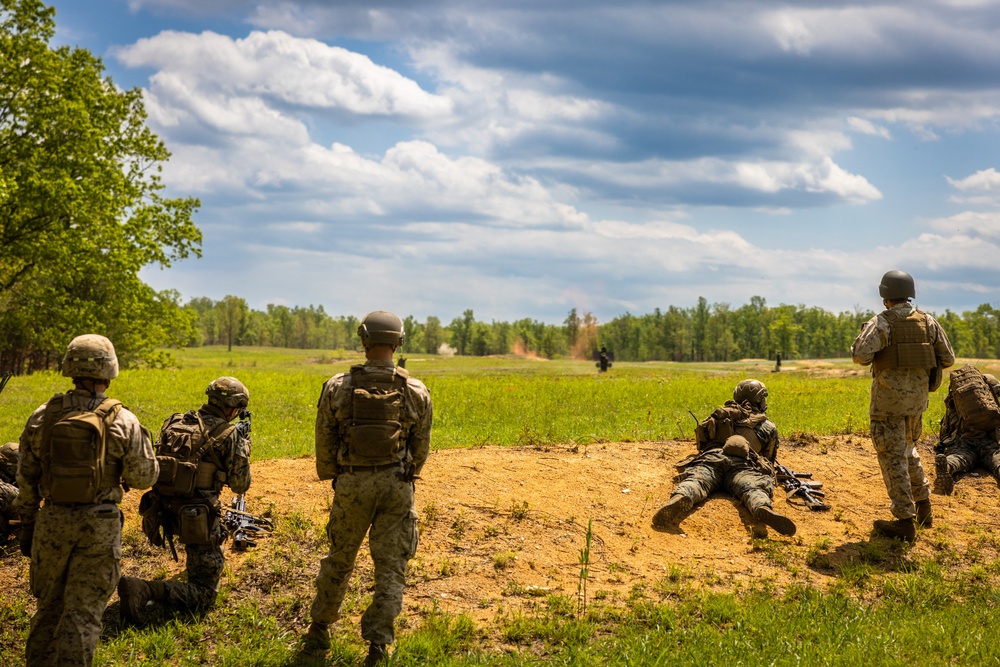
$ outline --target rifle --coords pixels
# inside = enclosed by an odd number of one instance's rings
[[[777,480],[782,486],[786,493],[786,500],[790,503],[797,496],[801,498],[805,506],[814,511],[830,510],[830,506],[821,499],[825,497],[825,492],[821,491],[823,484],[819,482],[811,481],[812,473],[795,473],[785,466],[775,461],[774,466]]]
[[[231,508],[225,510],[222,519],[233,540],[233,548],[237,551],[244,551],[250,547],[257,546],[255,539],[261,531],[272,532],[274,527],[272,519],[254,515],[246,511],[245,493],[234,497],[231,504]]]
[[[0,392],[2,392],[8,382],[13,375],[13,372],[4,372],[0,374]]]
[[[252,415],[250,411],[245,408],[242,408],[239,413],[239,420],[236,425],[236,430],[240,437],[249,441],[252,428]]]

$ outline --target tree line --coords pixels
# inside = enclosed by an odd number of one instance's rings
[[[771,308],[763,297],[755,296],[747,304],[734,308],[728,303],[710,303],[702,297],[690,308],[672,306],[639,316],[627,313],[602,324],[592,315],[572,309],[560,325],[527,318],[510,322],[477,320],[471,308],[446,323],[434,315],[422,320],[409,316],[404,319],[406,338],[403,353],[452,354],[475,356],[513,354],[590,359],[604,346],[621,361],[730,361],[746,358],[845,358],[862,325],[875,314],[871,311],[828,312],[822,308],[782,304]],[[293,307],[270,305],[264,310],[251,310],[243,298],[228,296],[216,302],[204,297],[191,300],[185,307],[196,322],[196,331],[188,345],[248,345],[361,351],[356,333],[359,321],[355,316],[330,316],[321,306]],[[1000,310],[986,304],[960,314],[947,310],[939,318],[959,356],[977,358],[1000,358]]]

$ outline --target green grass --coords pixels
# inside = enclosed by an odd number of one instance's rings
[[[603,441],[653,441],[692,437],[695,422],[689,411],[701,419],[730,396],[736,382],[752,376],[763,380],[769,387],[769,413],[781,433],[835,434],[867,431],[870,380],[864,375],[842,378],[817,378],[794,372],[771,373],[769,364],[753,363],[676,364],[664,362],[616,363],[610,373],[598,374],[593,363],[569,360],[545,361],[511,357],[493,358],[413,356],[406,367],[431,389],[435,410],[433,448],[447,448],[489,445],[585,444]],[[174,352],[175,367],[167,370],[127,370],[113,383],[110,394],[122,400],[154,434],[169,414],[200,406],[208,382],[221,375],[235,375],[249,387],[254,418],[254,458],[259,459],[294,457],[312,452],[315,406],[324,380],[362,360],[357,355],[326,351],[255,348],[195,348]],[[30,412],[54,393],[69,389],[69,381],[52,372],[12,379],[0,398],[5,409],[0,414],[0,440],[16,440]],[[934,432],[943,410],[940,392],[925,415],[925,429]],[[837,360],[834,367],[853,368],[848,360]]]

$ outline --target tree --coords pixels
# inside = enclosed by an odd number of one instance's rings
[[[168,267],[174,260],[200,253],[201,234],[190,219],[199,202],[195,199],[167,199],[162,195],[161,164],[170,156],[162,142],[147,128],[140,89],[121,91],[104,74],[102,62],[84,49],[48,46],[55,32],[54,11],[37,0],[0,0],[0,248],[0,327],[6,334],[0,355],[40,358],[60,350],[75,334],[85,331],[112,334],[123,360],[154,360],[157,346],[185,344],[195,334],[173,293],[157,293],[136,278],[140,269],[153,263]],[[170,327],[145,319],[152,316],[169,319]]]
[[[225,335],[229,351],[231,351],[234,340],[242,331],[246,320],[249,309],[245,299],[231,295],[227,295],[217,305],[219,312],[220,325]]]

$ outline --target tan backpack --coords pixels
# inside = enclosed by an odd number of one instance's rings
[[[352,397],[351,418],[344,426],[350,461],[362,465],[378,465],[401,461],[405,458],[405,391],[408,375],[406,370],[397,367],[393,375],[370,372],[361,365],[352,367],[351,372],[353,392]]]
[[[153,487],[157,494],[166,497],[193,498],[197,489],[220,490],[225,474],[225,469],[213,446],[236,430],[236,425],[223,422],[211,432],[206,427],[200,414],[195,411],[188,413],[176,413],[167,419],[161,429],[156,447],[156,455],[159,466],[159,476]]]
[[[43,485],[49,489],[49,500],[55,504],[90,504],[96,502],[98,492],[102,489],[115,487],[120,483],[121,463],[107,461],[107,432],[123,407],[120,401],[108,397],[93,411],[82,408],[80,397],[70,394],[57,394],[46,405],[42,426],[43,448],[41,454],[43,474]]]
[[[966,365],[950,373],[949,392],[957,413],[965,428],[987,431],[1000,427],[1000,406],[982,373],[972,365]]]

